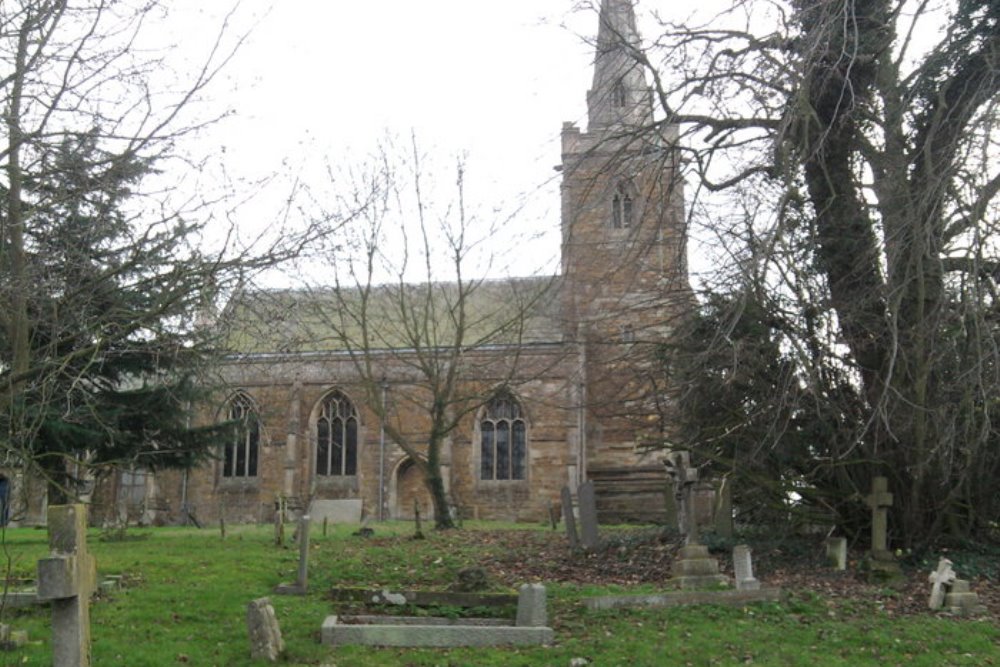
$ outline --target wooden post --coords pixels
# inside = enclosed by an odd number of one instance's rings
[[[88,552],[86,542],[87,512],[84,504],[48,507],[48,525],[50,556],[38,561],[38,581],[37,600],[52,602],[52,645],[54,667],[87,667],[91,666],[89,604],[96,582],[96,567],[94,559]]]

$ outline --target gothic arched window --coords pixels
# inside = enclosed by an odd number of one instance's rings
[[[613,106],[617,108],[622,108],[626,107],[628,99],[627,90],[623,79],[619,79],[613,86],[612,95]]]
[[[256,477],[258,472],[260,429],[258,414],[251,399],[246,394],[238,393],[230,402],[227,419],[237,423],[237,429],[231,441],[224,446],[222,477],[232,478],[237,477]]]
[[[615,191],[612,197],[612,226],[617,229],[623,229],[631,227],[633,222],[634,204],[631,185],[626,182],[621,182],[616,186]]]
[[[358,434],[358,414],[356,408],[343,393],[336,391],[328,395],[323,401],[320,414],[316,424],[316,474],[322,476],[354,476],[357,472]]]
[[[526,425],[519,403],[509,393],[503,392],[494,396],[487,404],[480,423],[481,480],[522,480],[526,479],[527,443]]]

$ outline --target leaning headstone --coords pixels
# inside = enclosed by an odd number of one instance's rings
[[[971,591],[969,581],[956,579],[951,583],[951,590],[945,595],[944,604],[945,609],[953,614],[963,616],[980,616],[988,614],[987,608],[981,604],[977,594]]]
[[[956,574],[952,568],[952,562],[948,559],[942,557],[939,561],[936,570],[929,575],[928,579],[932,586],[931,594],[928,605],[931,610],[941,609],[944,604],[946,592],[945,587],[952,585],[956,578]]]
[[[247,609],[247,624],[251,648],[251,658],[257,660],[277,661],[284,650],[284,644],[274,610],[268,598],[260,598],[250,602]]]
[[[760,582],[753,575],[751,556],[751,551],[748,545],[736,545],[733,550],[733,558],[736,590],[760,590]]]
[[[91,663],[89,601],[96,585],[96,567],[94,559],[88,552],[86,542],[87,511],[83,504],[48,507],[48,524],[50,556],[38,561],[38,600],[52,602],[52,647],[54,667],[89,667]]]
[[[568,539],[571,548],[576,549],[579,545],[579,538],[577,532],[575,517],[573,511],[573,503],[572,494],[569,487],[563,486],[561,493],[562,511]]]
[[[846,570],[847,564],[847,539],[844,537],[831,537],[826,539],[825,543],[827,560],[832,567],[838,571],[842,571]]]
[[[525,584],[520,587],[519,592],[516,620],[516,627],[545,627],[547,623],[546,590],[543,584]]]
[[[593,482],[589,481],[580,485],[578,492],[582,544],[585,549],[591,551],[596,550],[599,545],[599,533],[595,492]]]

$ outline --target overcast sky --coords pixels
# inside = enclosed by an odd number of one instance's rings
[[[230,108],[234,116],[202,137],[199,148],[223,157],[229,177],[247,181],[276,173],[309,181],[323,178],[323,163],[361,161],[387,132],[407,137],[414,131],[422,148],[440,164],[452,164],[456,155],[466,155],[471,196],[481,206],[507,209],[527,203],[520,217],[535,229],[548,228],[553,233],[538,243],[551,258],[558,252],[559,200],[554,168],[560,161],[559,136],[563,120],[585,125],[585,98],[592,72],[593,49],[584,40],[597,32],[597,16],[593,10],[574,10],[574,0],[279,0],[242,0],[234,33],[253,25],[250,37],[210,93],[213,106]],[[212,43],[224,1],[179,0],[170,18],[176,38],[195,59]],[[639,4],[640,28],[652,32],[655,25],[645,12],[665,3],[678,13],[692,4],[685,2]],[[244,217],[273,214],[264,200]]]

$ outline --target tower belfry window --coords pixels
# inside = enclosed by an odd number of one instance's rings
[[[623,80],[619,79],[613,86],[612,95],[612,102],[614,107],[619,108],[624,108],[627,104],[628,98],[626,86]]]
[[[620,183],[616,188],[612,198],[612,224],[615,229],[624,229],[632,226],[633,220],[634,204],[630,186],[626,183]]]

